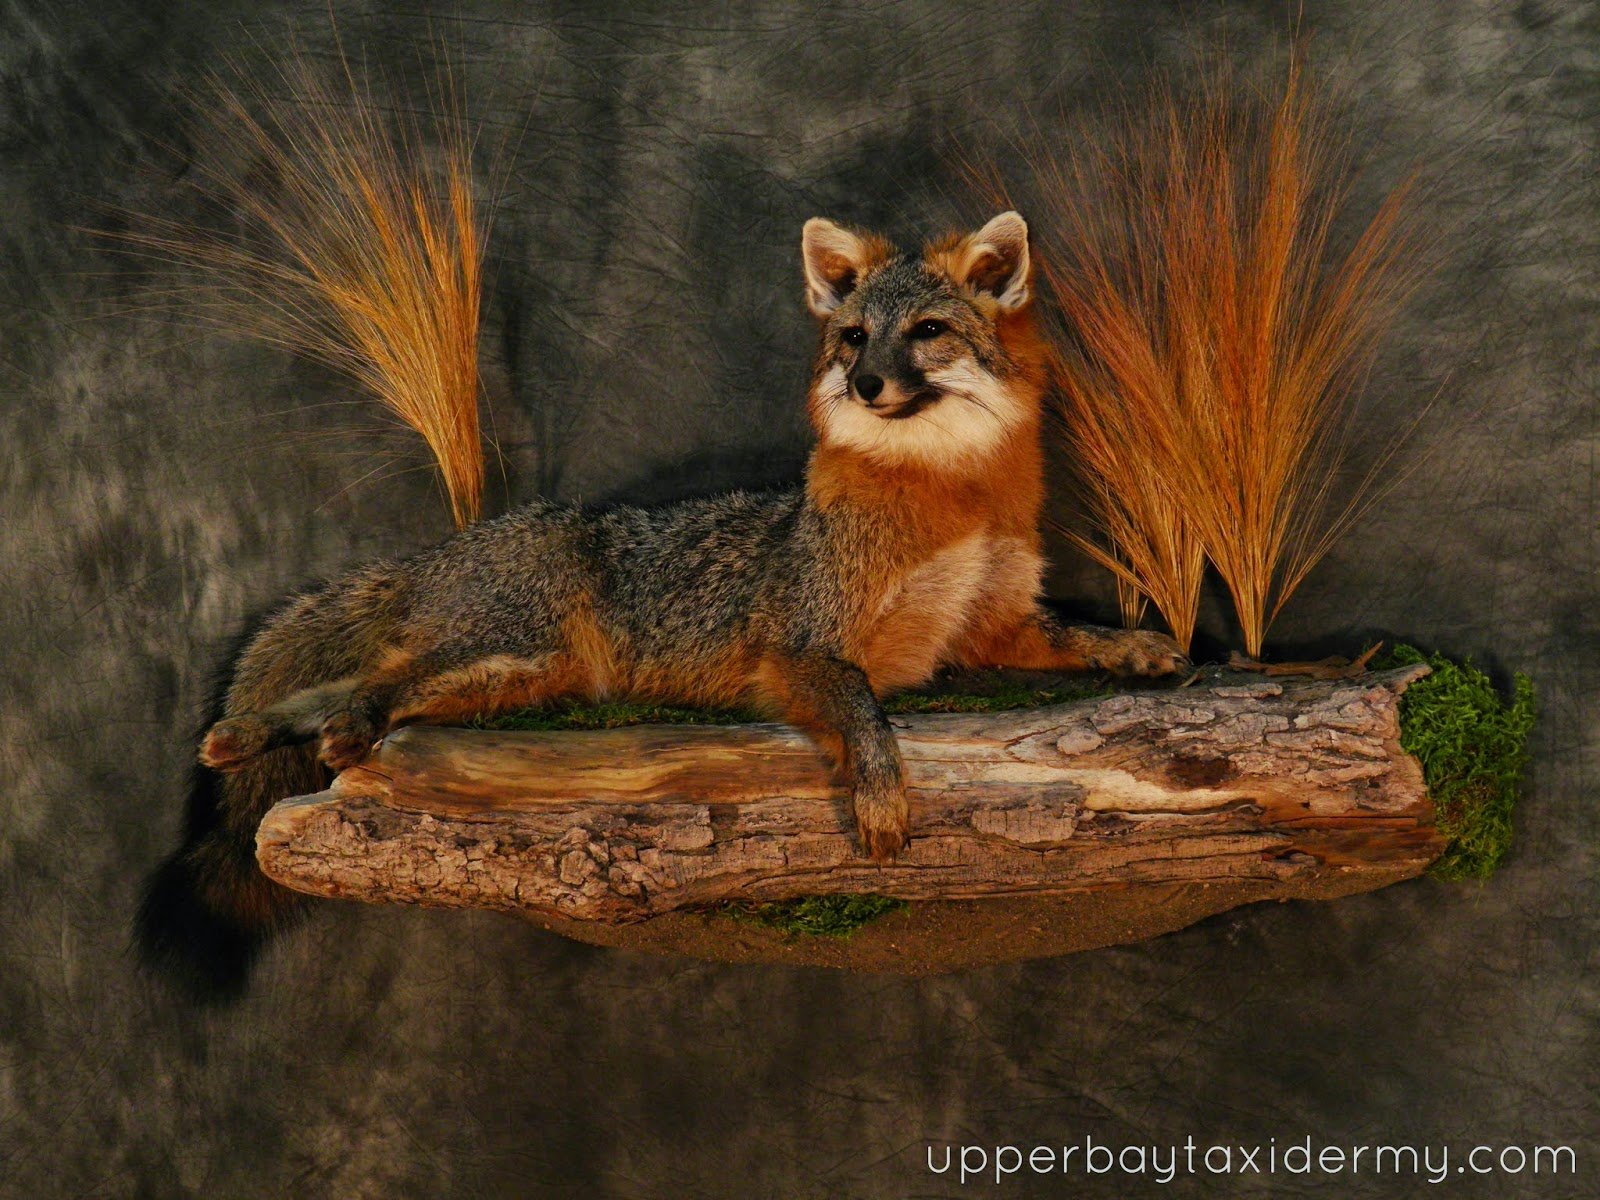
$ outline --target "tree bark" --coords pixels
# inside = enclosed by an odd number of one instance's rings
[[[1221,677],[1208,686],[1120,694],[1067,705],[972,715],[894,717],[911,801],[911,843],[891,865],[877,866],[858,853],[845,794],[805,736],[776,725],[724,727],[646,726],[599,732],[523,733],[414,726],[391,733],[366,763],[342,773],[327,791],[278,803],[259,827],[258,858],[265,873],[291,888],[328,897],[521,911],[617,924],[717,901],[869,892],[911,899],[955,899],[1080,891],[1130,883],[1267,883],[1297,894],[1308,879],[1336,874],[1343,893],[1421,873],[1443,850],[1418,764],[1399,745],[1397,697],[1425,666],[1336,681]]]

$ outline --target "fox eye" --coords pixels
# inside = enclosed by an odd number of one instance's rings
[[[942,321],[930,318],[918,322],[909,332],[908,336],[915,339],[931,339],[939,336],[946,331],[947,325]]]
[[[844,343],[852,347],[860,347],[868,341],[867,331],[862,326],[851,326],[842,331],[841,337]]]

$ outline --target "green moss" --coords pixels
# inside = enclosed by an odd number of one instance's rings
[[[628,702],[583,703],[562,701],[545,707],[521,710],[472,720],[469,727],[483,729],[540,731],[608,729],[649,724],[673,724],[704,725],[753,723],[763,718],[751,711],[688,708]]]
[[[646,724],[746,724],[768,719],[749,709],[703,709],[618,701],[595,704],[563,701],[547,706],[476,719],[468,724],[481,729],[546,731],[607,729]],[[1071,702],[1110,695],[1109,688],[1090,683],[1031,688],[995,672],[982,693],[907,692],[890,697],[883,706],[889,714],[993,712]]]
[[[1030,688],[996,675],[995,690],[978,694],[923,692],[907,692],[890,697],[883,706],[889,714],[939,713],[981,713],[1053,705],[1103,697],[1112,694],[1112,689],[1092,682],[1037,688]]]
[[[720,911],[735,919],[746,920],[787,933],[844,938],[851,935],[863,926],[886,915],[908,908],[907,902],[889,897],[870,895],[829,895],[804,897],[783,901],[753,904],[736,902],[725,905]]]
[[[1536,715],[1533,685],[1528,677],[1517,674],[1509,700],[1498,694],[1488,677],[1467,662],[1458,664],[1440,655],[1427,656],[1412,646],[1398,645],[1378,665],[1392,667],[1427,662],[1432,674],[1410,685],[1400,700],[1401,745],[1421,762],[1427,787],[1435,805],[1437,827],[1451,841],[1431,873],[1444,880],[1483,879],[1491,875],[1510,849],[1513,833],[1513,812],[1528,757],[1527,741]]]

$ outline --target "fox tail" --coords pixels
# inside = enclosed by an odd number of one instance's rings
[[[197,764],[184,820],[181,845],[148,877],[134,923],[134,946],[144,964],[197,1002],[227,1003],[245,992],[254,963],[269,940],[300,918],[306,898],[267,879],[255,863],[255,833],[264,814],[281,799],[326,788],[330,773],[318,762],[314,743],[270,748],[232,769],[219,771]],[[297,597],[264,623],[237,660],[229,686],[211,716],[218,718],[260,711],[301,690],[364,674],[390,642],[401,618],[402,590],[397,573],[390,564],[379,564]]]

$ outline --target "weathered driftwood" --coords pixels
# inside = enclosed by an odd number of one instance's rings
[[[260,827],[257,855],[266,874],[293,888],[329,897],[516,910],[574,920],[623,923],[714,901],[849,892],[946,899],[1078,891],[1128,883],[1253,885],[1249,896],[1305,894],[1305,883],[1337,875],[1339,894],[1379,886],[1422,872],[1442,850],[1418,764],[1398,746],[1397,696],[1424,666],[1341,680],[1225,678],[1189,688],[1121,694],[1067,705],[975,715],[895,717],[911,797],[912,841],[892,865],[878,866],[858,855],[844,794],[804,736],[780,726],[701,727],[647,726],[600,732],[520,733],[412,726],[390,735],[367,763],[343,772],[328,791],[277,804]]]

